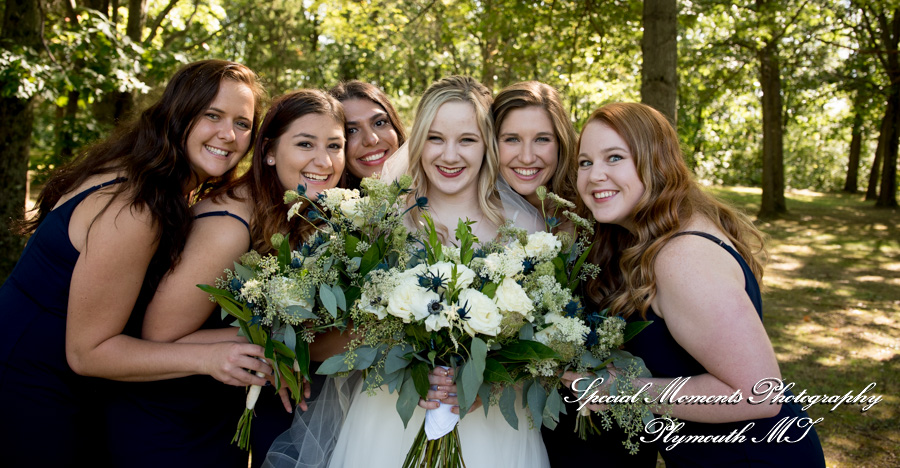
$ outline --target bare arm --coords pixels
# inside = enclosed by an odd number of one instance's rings
[[[165,379],[201,373],[213,375],[224,382],[256,383],[264,384],[264,380],[241,370],[245,368],[267,372],[268,366],[251,356],[263,354],[259,347],[234,343],[212,345],[155,343],[127,336],[122,333],[136,301],[147,268],[156,248],[156,228],[148,212],[136,210],[119,198],[94,221],[80,249],[81,253],[73,271],[68,308],[66,339],[67,359],[72,369],[79,374],[119,380],[138,381]],[[82,210],[85,230],[105,199],[89,196],[77,210]]]

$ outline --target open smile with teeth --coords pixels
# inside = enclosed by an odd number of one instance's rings
[[[328,180],[329,176],[331,175],[326,175],[310,173],[302,173],[303,176],[308,179],[314,181],[322,182]]]
[[[357,159],[362,162],[372,162],[377,161],[381,159],[386,156],[387,150],[385,150],[375,153],[371,153]]]
[[[517,174],[519,175],[529,177],[527,176],[532,176],[540,172],[540,169],[536,168],[513,168],[512,170]]]
[[[604,199],[609,198],[617,194],[617,192],[615,191],[602,191],[598,192],[594,192],[592,196],[596,199]]]
[[[464,169],[464,167],[452,168],[450,168],[442,166],[437,166],[440,172],[450,175],[454,175],[459,173],[460,172]]]
[[[204,145],[205,149],[213,154],[224,157],[229,155],[231,153],[228,151],[224,150],[207,145]]]

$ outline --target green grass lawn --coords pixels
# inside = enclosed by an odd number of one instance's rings
[[[795,383],[794,394],[805,388],[808,394],[842,395],[852,390],[855,395],[872,382],[878,384],[867,393],[883,395],[883,401],[864,413],[855,405],[844,405],[831,412],[832,405],[818,404],[808,410],[812,418],[825,418],[817,427],[829,467],[900,467],[900,415],[898,409],[900,390],[900,227],[900,211],[875,209],[856,195],[795,191],[786,193],[789,213],[781,219],[757,222],[757,226],[767,235],[768,260],[764,281],[764,313],[765,325],[779,360],[783,379]],[[759,207],[760,189],[729,187],[708,189],[754,216]]]

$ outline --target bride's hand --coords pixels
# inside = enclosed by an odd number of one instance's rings
[[[453,381],[453,369],[445,369],[442,367],[436,367],[429,375],[430,388],[427,394],[427,399],[419,399],[419,406],[427,410],[432,409],[437,409],[442,403],[454,406],[451,411],[455,414],[459,414],[459,410],[457,394],[457,387]],[[469,409],[470,412],[480,407],[482,402],[478,396],[475,401]]]
[[[597,381],[597,377],[592,374],[585,375],[569,371],[565,372],[561,379],[561,381],[565,387],[570,389],[575,398],[587,398],[595,392],[599,395],[608,394],[609,388],[611,384],[615,379],[617,374],[616,369],[611,363],[607,367],[609,374],[609,379]],[[584,407],[592,411],[604,411],[608,409],[608,405],[602,404],[588,404]],[[596,381],[597,385],[593,388],[589,387]]]

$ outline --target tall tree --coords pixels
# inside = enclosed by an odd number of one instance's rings
[[[862,106],[863,106],[862,91],[858,90],[854,100],[853,113],[853,117],[851,129],[851,140],[848,159],[848,168],[843,191],[849,193],[856,193],[858,189],[858,177],[862,144],[864,127],[863,113]]]
[[[641,46],[643,59],[641,75],[641,101],[660,111],[670,119],[673,124],[678,120],[676,115],[678,87],[677,64],[678,60],[677,43],[677,21],[678,11],[677,0],[644,0],[643,5],[643,35],[641,41]]]
[[[0,149],[0,282],[4,282],[11,272],[24,246],[24,240],[11,230],[14,221],[22,218],[27,197],[27,174],[31,136],[34,118],[32,99],[35,90],[28,91],[29,71],[26,64],[34,61],[34,55],[41,47],[41,34],[42,20],[38,0],[6,0],[0,40],[4,57],[12,58],[11,63],[4,63],[5,72],[0,73]]]

